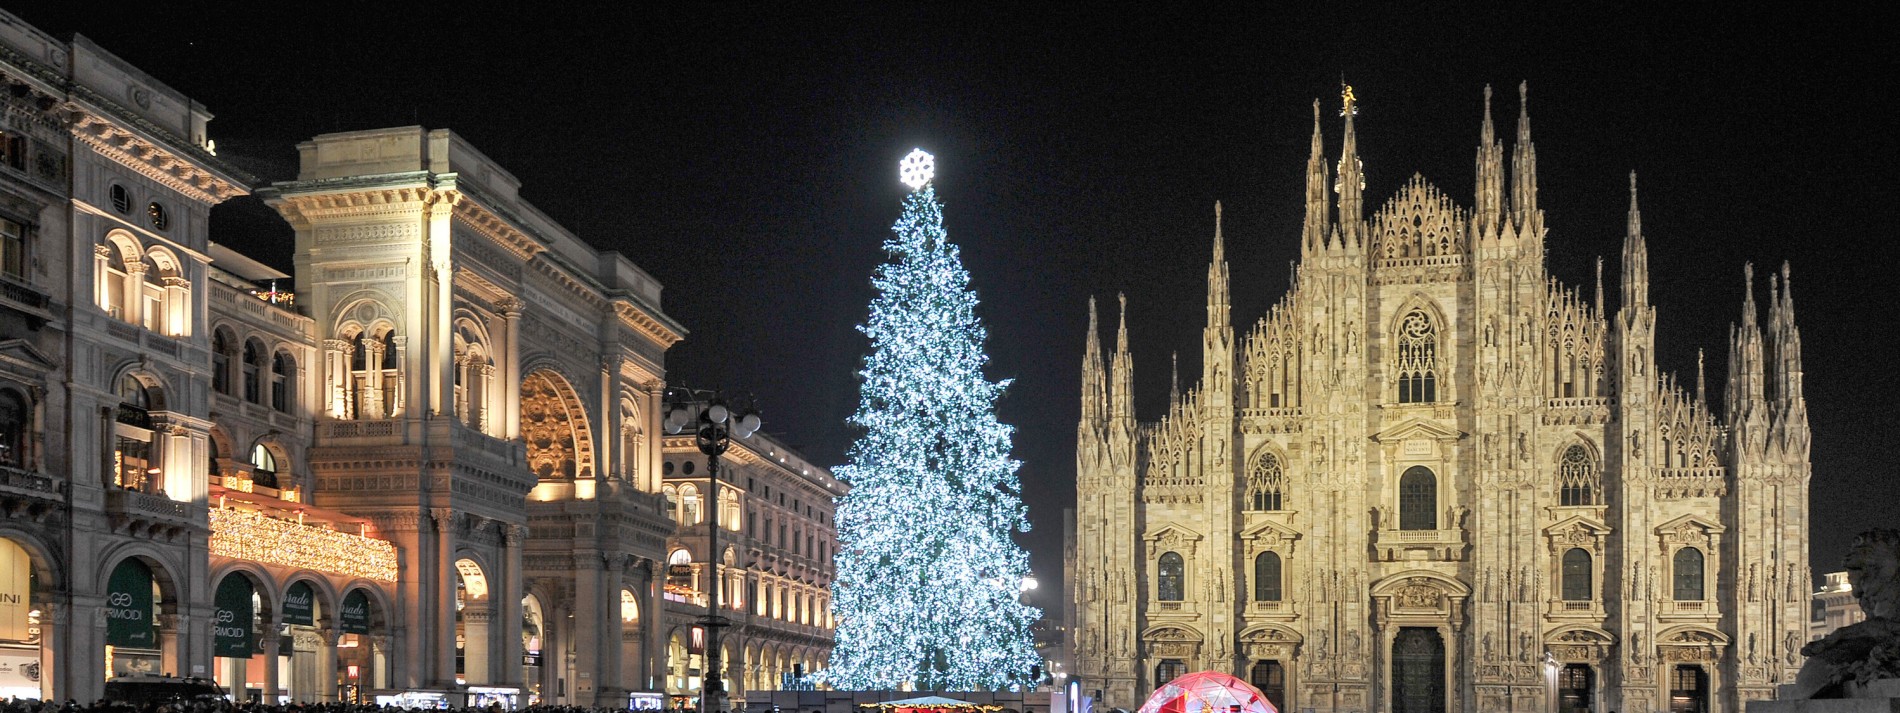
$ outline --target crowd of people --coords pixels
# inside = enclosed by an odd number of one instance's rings
[[[140,705],[100,700],[85,705],[73,700],[62,702],[12,698],[0,703],[0,713],[422,713],[427,712],[438,713],[504,713],[499,704],[483,707],[461,707],[446,709],[428,709],[334,702],[322,703],[297,703],[278,705],[253,702],[237,703],[227,700],[176,701]],[[626,709],[547,705],[536,705],[520,709],[518,713],[626,713]]]

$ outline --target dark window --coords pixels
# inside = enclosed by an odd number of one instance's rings
[[[234,349],[231,343],[231,339],[225,330],[219,330],[213,333],[213,389],[218,393],[230,395],[231,391],[230,371],[234,354]]]
[[[1263,602],[1278,602],[1282,600],[1282,561],[1278,554],[1271,552],[1263,552],[1256,558],[1254,570],[1254,584],[1255,600]]]
[[[22,224],[6,219],[0,219],[0,272],[13,278],[25,279],[25,229]]]
[[[1184,600],[1184,560],[1178,553],[1168,552],[1159,557],[1158,570],[1158,601],[1177,602]]]
[[[11,132],[0,130],[0,162],[17,170],[26,170],[26,144],[25,137]]]
[[[151,226],[157,230],[166,230],[169,226],[169,218],[166,209],[158,203],[153,202],[148,205],[147,211]]]
[[[1436,509],[1436,476],[1428,469],[1422,466],[1414,466],[1406,471],[1401,478],[1399,492],[1400,530],[1437,530]]]
[[[263,444],[259,444],[254,447],[252,456],[253,472],[252,480],[256,485],[272,488],[279,488],[277,473],[278,468],[274,454]]]
[[[1707,709],[1707,674],[1701,667],[1693,665],[1678,665],[1671,670],[1669,713],[1705,713]]]
[[[1285,672],[1281,662],[1274,660],[1257,661],[1252,668],[1250,677],[1252,685],[1264,694],[1274,710],[1284,710],[1285,698]]]
[[[1590,713],[1592,709],[1594,682],[1594,670],[1587,664],[1572,663],[1564,666],[1558,677],[1559,700],[1558,707],[1559,713]]]
[[[264,359],[262,345],[256,340],[246,341],[243,354],[243,396],[246,401],[254,403],[261,403],[261,374]]]
[[[27,401],[17,392],[10,390],[0,390],[0,466],[23,469],[27,467],[25,449],[28,442],[31,423],[31,411]]]
[[[1674,599],[1678,601],[1700,601],[1704,599],[1704,557],[1701,551],[1692,547],[1686,547],[1678,550],[1673,559],[1674,573]]]
[[[682,463],[681,472],[685,475],[693,475],[695,471],[695,463],[689,460]]]
[[[1163,659],[1157,664],[1155,685],[1157,688],[1187,673],[1185,661],[1174,659]]]
[[[665,461],[662,466],[663,476],[669,476],[673,474],[675,466],[672,461]]]
[[[279,352],[273,355],[271,389],[271,402],[274,409],[281,412],[289,412],[291,407],[289,396],[289,386],[294,368],[293,362],[287,353]]]
[[[399,355],[396,340],[395,330],[385,332],[383,339],[383,350],[381,368],[386,371],[394,370],[399,368]],[[386,389],[394,387],[386,385]]]
[[[128,190],[123,185],[113,184],[109,190],[112,207],[118,212],[125,215],[129,215],[133,207],[132,200]]]
[[[1588,552],[1580,548],[1570,548],[1562,557],[1562,598],[1566,601],[1587,601],[1592,599],[1592,557]]]

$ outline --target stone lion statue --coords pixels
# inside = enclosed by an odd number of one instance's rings
[[[1800,652],[1808,658],[1794,683],[1792,699],[1885,697],[1868,690],[1877,681],[1900,679],[1900,529],[1878,529],[1858,534],[1844,560],[1852,590],[1867,620],[1839,629],[1822,639],[1808,644]],[[1891,691],[1891,683],[1879,687]]]

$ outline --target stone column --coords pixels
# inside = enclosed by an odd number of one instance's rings
[[[337,700],[337,648],[339,633],[336,627],[326,625],[318,627],[317,632],[320,641],[315,685],[314,700],[321,702],[329,702]]]
[[[463,677],[469,685],[488,685],[491,681],[489,649],[492,645],[490,634],[490,621],[492,617],[492,596],[479,600],[469,600],[461,613],[463,634],[465,642],[464,667]]]
[[[434,648],[434,669],[428,679],[431,685],[453,686],[455,679],[456,582],[458,574],[455,562],[453,533],[458,518],[450,508],[433,508],[430,512],[434,526],[434,536],[436,548],[436,566],[433,575],[435,582],[435,607],[425,615],[429,617],[423,639],[425,651]]]
[[[499,646],[495,654],[497,674],[491,679],[503,686],[524,686],[523,669],[522,622],[523,618],[522,601],[525,596],[524,565],[522,548],[527,528],[517,524],[500,524],[504,549],[502,563],[505,584],[500,595],[492,595],[492,607],[499,617],[498,636]]]
[[[496,355],[496,362],[502,373],[500,401],[502,406],[499,416],[503,419],[499,431],[506,440],[520,438],[520,362],[520,324],[523,311],[522,303],[515,300],[505,300],[496,306],[503,313],[505,323],[502,330],[502,347]]]
[[[144,275],[149,267],[145,262],[127,262],[123,296],[124,301],[122,314],[127,321],[137,324],[147,323],[144,308]]]
[[[263,637],[264,677],[263,694],[267,703],[275,705],[279,694],[280,638],[281,622],[273,618],[266,621],[265,630],[257,634]]]
[[[179,676],[192,675],[183,656],[184,648],[182,638],[189,635],[185,629],[189,622],[188,617],[175,613],[167,613],[157,616],[158,628],[157,635],[160,645],[161,654],[160,673]],[[166,602],[175,606],[175,602]]]
[[[164,288],[164,298],[160,304],[164,312],[158,326],[161,332],[168,336],[185,337],[190,335],[190,319],[193,303],[190,294],[190,279],[178,276],[167,276],[161,278]]]
[[[357,414],[358,418],[383,418],[386,412],[383,402],[383,380],[384,376],[381,366],[385,345],[372,335],[363,339],[365,383],[356,399]]]
[[[574,605],[575,625],[573,630],[576,656],[574,677],[571,681],[574,705],[593,706],[604,669],[601,653],[606,611],[602,604],[604,583],[603,568],[606,564],[604,556],[593,550],[584,550],[576,553],[575,560],[578,566],[574,581]]]

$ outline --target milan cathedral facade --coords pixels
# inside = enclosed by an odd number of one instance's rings
[[[1607,308],[1600,268],[1595,293],[1558,283],[1546,270],[1546,218],[1537,205],[1536,156],[1525,112],[1508,155],[1490,120],[1487,88],[1473,207],[1465,208],[1418,176],[1368,215],[1349,94],[1337,168],[1325,157],[1316,103],[1299,265],[1290,292],[1255,325],[1235,333],[1217,207],[1200,383],[1177,395],[1159,422],[1135,420],[1126,317],[1105,357],[1093,308],[1083,369],[1074,562],[1076,673],[1103,705],[1132,708],[1161,683],[1189,670],[1218,669],[1251,681],[1285,711],[1737,711],[1794,679],[1809,609],[1808,524],[1809,436],[1788,268],[1768,276],[1765,315],[1751,268],[1715,408],[1700,370],[1689,385],[1656,369],[1657,322],[1633,177],[1616,308]]]

